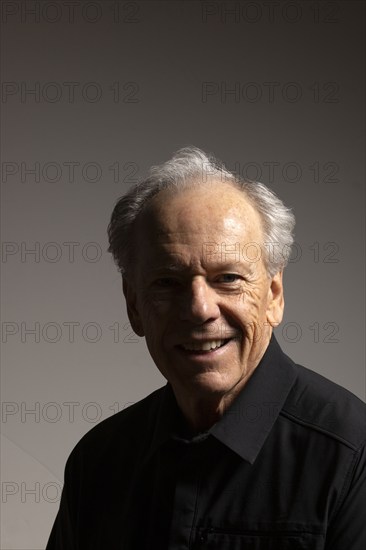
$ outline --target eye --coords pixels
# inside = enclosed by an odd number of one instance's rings
[[[229,273],[226,273],[219,276],[217,282],[222,283],[232,283],[236,282],[240,279],[242,279],[241,275]]]
[[[175,286],[179,283],[174,278],[170,277],[162,277],[158,279],[157,278],[154,282],[154,285],[161,288],[170,288]]]

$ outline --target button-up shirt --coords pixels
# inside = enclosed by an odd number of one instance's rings
[[[207,431],[194,436],[190,435],[169,383],[144,399],[100,423],[84,436],[71,453],[66,465],[65,480],[60,507],[46,550],[184,550],[188,549],[231,550],[247,549],[264,550],[366,550],[365,441],[365,405],[356,396],[316,373],[295,363],[283,353],[273,335],[266,352],[243,389],[218,422]]]

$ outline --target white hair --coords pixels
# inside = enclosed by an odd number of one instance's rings
[[[272,277],[287,265],[293,242],[293,232],[295,224],[295,217],[289,208],[263,183],[247,180],[227,170],[219,160],[195,147],[186,147],[177,151],[170,160],[160,165],[151,167],[146,178],[142,180],[128,191],[125,195],[119,198],[114,208],[108,228],[109,247],[107,251],[112,253],[115,263],[122,274],[128,273],[133,263],[133,234],[135,221],[145,207],[154,196],[164,189],[172,189],[181,190],[185,188],[197,186],[219,181],[226,182],[241,190],[260,216],[262,222],[263,236],[262,248],[268,276]]]

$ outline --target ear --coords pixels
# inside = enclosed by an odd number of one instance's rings
[[[143,337],[144,333],[142,326],[141,320],[138,312],[137,305],[137,301],[136,292],[134,286],[124,277],[122,277],[122,281],[123,293],[125,297],[128,317],[133,330],[138,336]]]
[[[283,283],[283,271],[279,271],[272,279],[268,291],[267,314],[267,320],[270,325],[274,328],[280,324],[282,320],[283,316],[284,306]]]

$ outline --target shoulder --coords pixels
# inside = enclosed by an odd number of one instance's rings
[[[295,365],[297,372],[297,378],[285,403],[281,413],[289,419],[311,429],[321,432],[357,451],[365,442],[366,434],[366,404],[349,391],[319,374],[300,365]]]
[[[146,440],[146,435],[152,432],[164,392],[165,387],[161,387],[139,401],[134,403],[117,413],[100,422],[85,434],[79,441],[73,449],[68,459],[68,463],[75,463],[80,461],[97,462],[100,457],[106,454],[115,455],[124,455],[126,449],[136,448]]]

